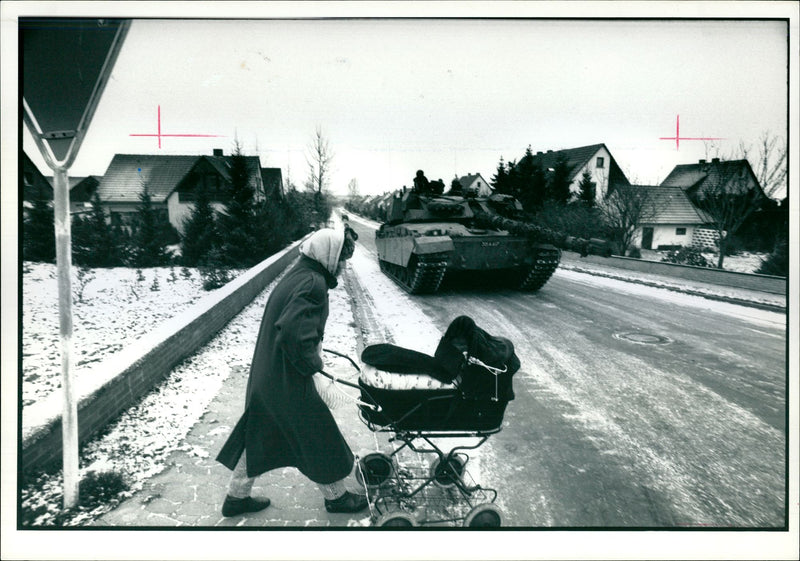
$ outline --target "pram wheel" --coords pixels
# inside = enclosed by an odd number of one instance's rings
[[[466,527],[500,527],[502,519],[501,510],[494,503],[485,503],[475,507],[467,514],[463,524]]]
[[[389,512],[378,518],[375,525],[382,527],[412,527],[417,526],[417,522],[415,518],[409,514],[404,512]]]
[[[450,487],[456,484],[457,481],[461,480],[464,472],[464,468],[466,464],[466,459],[461,456],[455,455],[442,462],[441,458],[437,458],[431,465],[430,475],[433,479],[434,483],[442,487]]]
[[[367,455],[359,460],[359,468],[356,473],[356,478],[359,483],[366,487],[373,487],[380,486],[394,474],[394,468],[392,458],[383,453],[377,452]]]

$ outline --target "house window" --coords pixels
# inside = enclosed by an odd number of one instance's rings
[[[680,228],[676,228],[676,235],[677,235],[681,236],[686,235],[686,228],[684,227],[678,227]]]
[[[604,157],[597,157],[596,164],[596,168],[604,168]]]

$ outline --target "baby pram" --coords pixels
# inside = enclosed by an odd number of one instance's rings
[[[372,524],[380,526],[450,525],[456,522],[468,527],[501,526],[501,511],[496,505],[497,491],[475,483],[466,468],[469,457],[467,451],[477,449],[502,428],[503,416],[508,402],[513,399],[512,376],[521,367],[510,340],[489,335],[465,315],[454,319],[439,343],[434,356],[388,344],[371,345],[364,349],[358,384],[360,392],[359,415],[368,428],[375,433],[391,433],[390,442],[396,443],[392,453],[376,452],[360,458],[356,474],[367,490]],[[459,442],[447,451],[442,442]],[[429,465],[423,460],[433,457]],[[411,459],[400,459],[410,453]]]

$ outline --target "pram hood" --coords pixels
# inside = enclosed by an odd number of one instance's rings
[[[508,339],[490,334],[475,324],[474,320],[467,316],[460,316],[453,320],[438,344],[434,357],[438,365],[459,387],[466,397],[478,399],[492,398],[507,401],[514,399],[512,377],[519,369],[521,365],[515,353],[513,343]]]

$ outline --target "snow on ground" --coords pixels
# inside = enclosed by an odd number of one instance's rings
[[[102,361],[151,331],[156,326],[186,310],[195,302],[208,293],[202,289],[202,280],[197,270],[165,267],[138,270],[125,268],[93,269],[82,281],[77,268],[73,269],[72,285],[74,297],[73,306],[73,357],[72,367],[76,372],[94,363]],[[23,407],[42,400],[61,387],[61,348],[56,265],[25,262],[23,269],[22,296],[22,367],[23,371],[22,398]]]
[[[726,256],[723,262],[723,269],[727,271],[749,273],[755,273],[769,254],[760,253],[742,252],[736,255]],[[654,261],[661,262],[663,258],[669,251],[641,249],[642,260]],[[701,254],[710,262],[716,265],[718,258],[718,254],[710,252],[705,252]]]
[[[111,426],[105,435],[85,446],[81,455],[81,476],[92,471],[122,473],[131,488],[108,504],[76,513],[61,524],[80,525],[110,510],[140,489],[145,481],[162,470],[169,453],[178,447],[191,428],[203,414],[233,370],[249,368],[264,307],[276,280],[196,354],[176,366],[168,378],[138,404],[127,411]],[[206,294],[199,286],[188,282],[166,285],[160,295],[151,300],[151,305],[158,308],[151,313],[138,312],[132,329],[138,334],[153,330],[166,318],[172,317],[190,303]],[[324,346],[353,358],[357,356],[355,326],[347,294],[343,287],[329,292],[331,313],[326,329]],[[42,476],[22,488],[22,507],[27,511],[37,511],[39,516],[32,521],[36,526],[53,524],[61,508],[63,483],[61,473]],[[115,301],[122,306],[130,289],[126,281],[136,272],[119,269],[103,271],[105,301]],[[357,372],[346,360],[325,354],[326,370],[343,378],[352,379]],[[29,347],[23,362],[24,371],[29,372],[30,362],[48,366],[58,372],[58,353],[35,355]],[[121,337],[117,321],[95,322],[92,333],[98,340],[107,342],[114,337]],[[94,356],[102,359],[118,346],[105,344],[94,348]],[[31,270],[40,283],[48,281],[47,267],[31,266]],[[54,390],[59,385],[55,382],[28,394],[34,396]],[[30,322],[42,329],[32,313],[27,313],[22,324],[25,330]],[[23,385],[39,385],[40,378],[23,377]],[[58,338],[58,324],[56,319],[53,334],[41,333],[40,338],[47,336]],[[166,274],[163,270],[145,270],[145,275]],[[88,303],[84,315],[94,315]],[[102,333],[102,324],[109,330],[109,338]],[[119,275],[123,280],[113,283],[113,274]],[[208,453],[202,450],[190,451],[199,455]],[[32,307],[40,313],[47,307]],[[137,313],[126,309],[126,315]],[[176,293],[169,295],[173,285]],[[93,342],[85,337],[81,341]],[[81,343],[76,342],[76,351]]]
[[[632,278],[607,278],[595,275],[587,277],[579,269],[573,270],[561,268],[555,274],[573,281],[587,283],[593,286],[604,286],[633,294],[640,294],[652,298],[656,298],[679,305],[690,305],[697,308],[702,308],[719,313],[741,318],[764,325],[784,325],[786,321],[786,314],[744,306],[723,301],[686,294],[670,290],[654,290],[650,287],[636,282],[631,282]]]
[[[166,457],[181,441],[203,413],[233,369],[248,368],[269,287],[240,313],[197,354],[179,364],[168,378],[138,404],[121,415],[104,436],[87,444],[81,452],[81,476],[91,471],[122,473],[131,488],[108,504],[75,514],[62,524],[67,525],[81,524],[108,510],[140,489],[143,482],[163,469]],[[99,280],[97,294],[102,294],[96,312],[89,301],[79,313],[88,318],[103,314],[90,324],[94,327],[74,344],[78,354],[84,343],[92,352],[99,361],[110,356],[125,343],[129,344],[134,336],[148,333],[205,294],[195,272],[193,280],[164,284],[159,294],[150,295],[150,311],[143,310],[141,302],[143,297],[129,301],[130,285],[136,273],[125,269],[96,270]],[[61,509],[63,481],[60,473],[40,476],[37,480],[22,487],[22,509],[39,511],[33,525],[51,525]],[[36,355],[26,346],[23,338],[23,369],[25,373],[35,371],[33,364],[40,368],[58,371],[58,355],[54,360],[50,353]],[[48,336],[58,338],[58,324],[52,327],[56,333],[39,333],[42,328],[31,311],[47,316],[53,313],[48,307],[34,306],[23,314],[23,329],[39,335],[38,341]],[[59,384],[55,381],[33,391],[26,385],[40,386],[42,379],[23,375],[23,390],[34,396],[53,391]],[[169,274],[169,269],[144,270],[147,278]],[[38,282],[46,283],[49,277],[37,275]],[[129,326],[128,338],[121,325]]]
[[[78,513],[63,524],[79,525],[110,509],[140,489],[144,481],[163,469],[166,456],[177,446],[200,417],[233,369],[248,369],[264,305],[273,283],[199,352],[176,367],[168,379],[112,425],[106,435],[86,445],[81,457],[82,473],[114,471],[124,474],[131,488],[109,504]],[[87,277],[73,276],[74,305],[73,363],[78,376],[83,366],[102,361],[181,313],[206,294],[196,270],[160,268],[142,269],[94,269]],[[60,343],[55,265],[25,263],[23,267],[22,298],[22,410],[60,389]],[[369,343],[389,342],[433,355],[442,332],[418,308],[412,299],[381,273],[373,256],[358,245],[349,266],[351,274],[357,270],[355,290],[363,291],[356,304],[371,308],[380,330],[367,333]],[[322,346],[357,359],[357,334],[349,295],[341,287],[330,292],[331,312]],[[22,505],[27,510],[38,510],[36,525],[52,524],[61,507],[61,474],[44,476],[22,488]],[[353,382],[358,373],[346,360],[326,354],[326,371]],[[768,312],[757,312],[768,316],[763,321],[776,321]],[[752,257],[744,268],[758,266]],[[725,264],[737,263],[736,257],[729,257]],[[564,269],[559,274],[574,274]],[[471,471],[480,465],[475,461]]]

